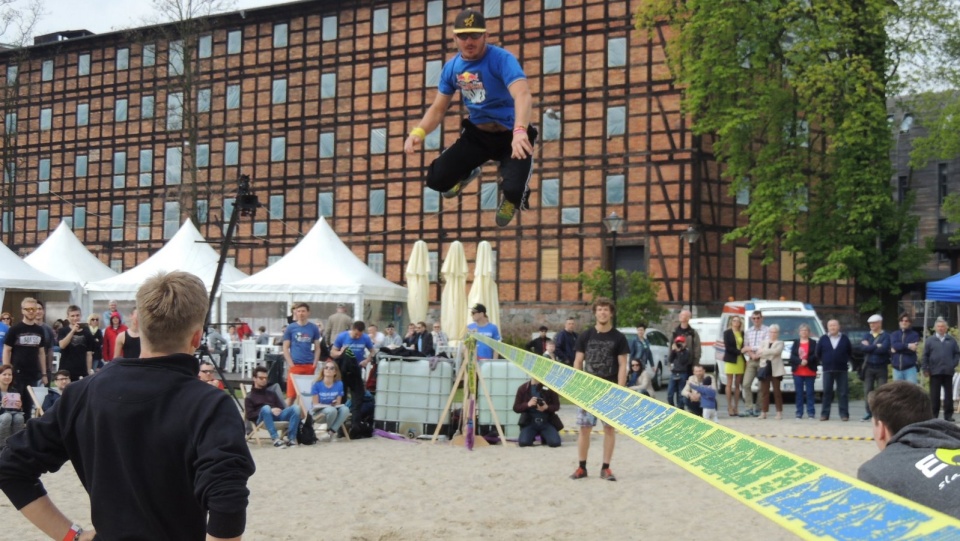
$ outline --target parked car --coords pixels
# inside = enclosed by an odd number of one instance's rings
[[[650,345],[654,374],[652,380],[652,384],[655,390],[659,390],[665,387],[667,382],[664,378],[665,368],[668,366],[667,361],[669,354],[669,337],[659,329],[649,328],[645,332],[645,336]],[[635,339],[637,335],[636,328],[628,327],[621,327],[617,329],[626,336],[628,343]]]
[[[706,372],[715,372],[717,362],[713,352],[714,346],[718,336],[722,339],[722,335],[719,331],[721,319],[720,317],[706,317],[702,318],[693,318],[688,322],[696,331],[700,337],[701,347],[701,357],[696,361],[705,368]]]
[[[785,345],[782,357],[786,373],[781,384],[781,391],[785,394],[794,394],[795,390],[789,363],[790,351],[794,342],[798,337],[799,325],[806,324],[810,329],[810,337],[817,339],[826,334],[823,326],[815,310],[810,304],[793,301],[752,300],[727,302],[724,306],[720,325],[714,347],[717,370],[721,390],[725,389],[726,377],[725,373],[723,331],[728,328],[730,316],[738,315],[743,319],[747,330],[751,328],[750,313],[759,309],[763,315],[763,324],[769,327],[776,323],[780,328],[779,336]],[[823,387],[821,370],[819,366],[814,384],[814,392],[822,395]],[[760,388],[756,379],[751,388],[755,392]]]

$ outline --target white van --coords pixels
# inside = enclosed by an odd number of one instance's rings
[[[715,372],[717,363],[715,355],[713,351],[715,344],[716,338],[719,334],[722,340],[722,335],[719,331],[721,323],[721,318],[717,317],[706,317],[702,318],[692,318],[689,322],[690,326],[695,329],[700,338],[701,346],[701,358],[696,361],[705,368],[706,372]]]
[[[826,334],[820,319],[812,305],[797,301],[752,300],[727,302],[724,306],[714,348],[717,371],[721,390],[725,387],[726,379],[724,356],[724,347],[723,332],[729,328],[730,318],[735,315],[740,316],[744,322],[746,331],[752,327],[751,313],[759,309],[763,316],[763,324],[768,327],[776,323],[780,328],[779,336],[785,345],[782,357],[784,362],[786,374],[781,384],[781,392],[791,394],[796,393],[789,363],[790,353],[793,343],[798,337],[798,329],[801,324],[809,325],[811,337],[817,339]],[[819,395],[823,390],[821,370],[819,366],[813,389]],[[754,381],[753,391],[757,390],[758,383]]]

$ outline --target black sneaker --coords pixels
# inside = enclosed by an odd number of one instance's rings
[[[461,194],[464,188],[469,185],[472,181],[479,177],[481,170],[479,166],[470,172],[467,177],[461,180],[453,187],[449,190],[442,193],[444,198],[454,198]]]
[[[273,446],[276,448],[284,449],[285,447],[283,441],[278,438],[278,439],[273,440]]]

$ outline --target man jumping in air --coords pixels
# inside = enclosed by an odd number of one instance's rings
[[[460,138],[430,164],[426,185],[449,198],[458,196],[468,184],[479,176],[481,165],[489,160],[499,161],[503,195],[496,214],[496,225],[503,227],[509,224],[517,209],[527,208],[528,184],[532,169],[532,145],[537,135],[537,130],[529,125],[532,100],[527,79],[516,57],[504,49],[486,43],[485,19],[481,13],[467,9],[455,18],[454,31],[459,53],[444,65],[440,76],[439,91],[433,103],[417,126],[411,130],[403,148],[407,154],[413,154],[429,133],[441,123],[455,92],[459,89],[470,118],[463,120]]]

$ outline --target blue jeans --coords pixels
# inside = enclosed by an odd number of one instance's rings
[[[796,413],[797,418],[802,417],[804,410],[804,404],[806,404],[806,410],[809,417],[815,417],[815,405],[814,388],[815,376],[793,376],[795,389]]]
[[[823,371],[823,401],[821,409],[821,418],[829,419],[833,399],[834,389],[834,383],[836,383],[837,391],[839,396],[838,405],[841,418],[849,418],[849,412],[848,403],[849,393],[848,378],[849,372],[845,370],[843,371]]]
[[[683,408],[684,404],[684,400],[681,394],[682,391],[687,379],[686,373],[672,372],[669,380],[667,394],[667,401],[672,406]]]
[[[519,447],[532,446],[536,434],[540,435],[542,443],[550,447],[559,447],[561,444],[561,438],[556,428],[550,423],[548,419],[542,419],[540,423],[535,422],[531,422],[522,428],[518,440]]]
[[[893,381],[905,380],[918,385],[918,370],[914,365],[914,367],[902,370],[893,369]]]
[[[283,422],[288,422],[289,428],[287,435],[288,439],[295,439],[300,419],[300,408],[296,405],[290,406],[282,410],[279,415],[273,415],[272,408],[268,405],[264,405],[261,409],[258,419],[258,423],[262,422],[268,431],[272,439],[277,440],[279,436],[274,423],[278,421]]]
[[[315,410],[315,419],[319,422],[324,422],[327,426],[327,431],[337,432],[343,424],[350,412],[349,407],[344,404],[334,406],[325,406],[318,410]]]

